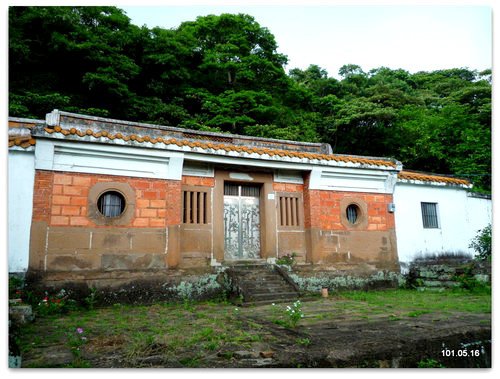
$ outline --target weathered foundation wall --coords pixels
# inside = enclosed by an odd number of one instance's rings
[[[181,195],[181,183],[177,181],[133,178],[112,176],[36,171],[33,216],[30,246],[30,272],[64,272],[161,269],[175,267],[179,264],[179,230],[181,206],[178,200]],[[126,203],[122,216],[108,219],[99,214],[96,206],[99,195],[108,190],[118,191],[124,196]]]
[[[313,190],[306,189],[304,193],[305,213],[305,221],[308,261],[314,264],[335,266],[340,263],[348,265],[365,264],[372,265],[381,270],[399,271],[396,238],[394,214],[389,211],[389,206],[393,201],[392,194],[378,194],[372,193]],[[357,209],[357,220],[353,223],[347,218],[347,209],[351,205]]]

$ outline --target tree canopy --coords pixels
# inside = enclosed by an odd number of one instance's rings
[[[491,191],[491,70],[480,72],[465,68],[413,73],[382,67],[366,72],[358,65],[346,64],[339,71],[340,80],[330,77],[327,71],[313,63],[305,70],[295,68],[285,73],[287,57],[278,51],[278,45],[271,31],[263,27],[251,16],[243,14],[209,15],[185,22],[175,29],[136,27],[120,8],[104,6],[100,7],[10,7],[9,13],[9,111],[11,116],[41,118],[52,109],[182,127],[304,141],[330,143],[336,153],[391,157],[401,160],[406,168],[460,176],[470,179],[478,190]]]

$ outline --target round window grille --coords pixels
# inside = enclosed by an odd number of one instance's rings
[[[360,214],[360,209],[357,205],[353,204],[350,204],[346,209],[346,217],[350,224],[356,224],[357,220],[358,221]]]
[[[116,191],[107,191],[102,194],[98,199],[98,209],[101,214],[106,217],[117,217],[121,215],[125,209],[125,200],[124,196],[120,193]]]

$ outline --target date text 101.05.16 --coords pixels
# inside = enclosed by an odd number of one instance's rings
[[[478,349],[461,349],[457,350],[449,349],[443,349],[440,354],[444,357],[476,357],[480,356],[482,350]]]

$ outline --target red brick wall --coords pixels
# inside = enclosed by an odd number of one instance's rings
[[[274,191],[281,192],[303,192],[304,190],[304,186],[303,184],[283,183],[279,183],[273,182],[273,187]]]
[[[33,219],[37,221],[47,221],[50,226],[58,226],[107,227],[97,225],[87,216],[88,208],[88,200],[89,189],[98,182],[119,182],[128,183],[136,193],[136,204],[135,213],[129,224],[121,227],[147,227],[152,228],[180,224],[181,206],[181,183],[177,181],[113,176],[105,175],[72,173],[37,171],[35,178],[35,186]],[[116,228],[121,226],[112,226]]]
[[[378,231],[386,231],[395,227],[394,220],[394,214],[387,212],[388,203],[394,202],[391,194],[380,194],[315,190],[307,191],[307,202],[309,209],[306,207],[305,217],[306,227],[315,227],[324,230],[350,230],[346,226],[341,223],[341,212],[345,211],[341,206],[341,201],[345,198],[360,199],[366,203],[368,214],[362,217],[368,217],[367,226],[363,229],[356,228],[357,230]]]
[[[190,185],[197,186],[214,187],[215,185],[215,178],[209,177],[186,176],[183,176],[182,179],[182,185]]]
[[[43,221],[48,222],[50,217],[51,201],[53,176],[53,172],[44,171],[40,171],[36,170],[35,175],[34,187],[33,204],[33,217],[32,215],[34,221]]]

